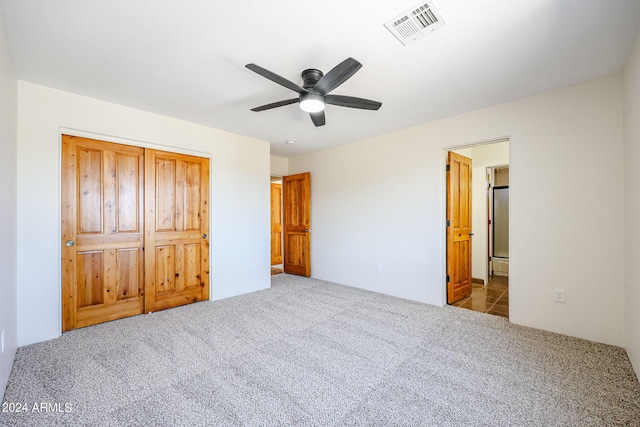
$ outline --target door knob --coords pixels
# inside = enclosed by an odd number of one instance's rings
[[[202,234],[202,238],[205,239],[207,238],[207,234]]]
[[[71,247],[75,245],[75,242],[72,240],[68,240],[65,242],[65,246],[70,247]]]
[[[305,229],[304,232],[308,233],[309,231],[310,233],[310,229]]]

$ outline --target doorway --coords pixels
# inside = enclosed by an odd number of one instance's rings
[[[283,273],[283,261],[282,250],[283,246],[282,223],[282,177],[271,177],[270,190],[270,207],[271,237],[271,275]]]
[[[461,255],[470,257],[471,295],[457,296],[451,300],[449,293],[449,282],[447,282],[447,302],[451,305],[505,317],[509,316],[508,244],[509,240],[508,214],[509,200],[508,174],[509,168],[509,139],[505,138],[476,145],[447,150],[468,158],[471,162],[470,183],[471,192],[469,201],[471,218],[470,241],[468,252]],[[447,248],[447,277],[452,281],[450,250]],[[447,227],[447,247],[452,238],[449,227]],[[448,210],[447,219],[451,221]],[[458,263],[462,261],[453,260]]]
[[[281,185],[278,185],[279,178],[272,177],[271,190],[271,254],[272,274],[281,272],[273,268],[280,269],[285,273],[310,277],[311,273],[310,253],[311,223],[311,177],[309,172],[281,177]],[[277,203],[279,197],[281,202]]]

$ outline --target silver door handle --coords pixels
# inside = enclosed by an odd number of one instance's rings
[[[202,234],[202,238],[205,239],[208,237],[207,234]]]
[[[310,229],[305,229],[304,232],[308,233],[309,231],[310,233]]]
[[[65,242],[65,246],[70,247],[71,247],[75,245],[75,242],[72,240],[68,240]]]

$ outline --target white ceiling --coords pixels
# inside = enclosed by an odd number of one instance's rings
[[[416,0],[323,1],[281,0],[266,1],[252,0],[0,0],[0,9],[20,79],[269,141],[272,154],[286,157],[314,151],[619,72],[623,69],[640,21],[640,0],[434,0],[449,25],[405,47],[383,25],[415,4]],[[257,113],[249,108],[298,96],[243,67],[253,62],[301,85],[300,71],[316,67],[326,72],[349,56],[363,63],[363,68],[332,93],[373,99],[384,103],[379,111],[357,110],[335,106],[326,106],[327,125],[316,128],[297,104]],[[292,146],[284,142],[290,138],[298,142]]]

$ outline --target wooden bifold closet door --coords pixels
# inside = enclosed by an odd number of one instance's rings
[[[174,307],[209,298],[208,223],[209,168],[208,159],[147,149],[145,157],[145,272],[145,312],[149,312]]]
[[[144,149],[68,136],[62,136],[62,247],[63,331],[143,313],[143,187]]]
[[[203,300],[209,298],[208,224],[209,168],[208,159],[64,135],[62,139],[62,303],[63,331]]]

